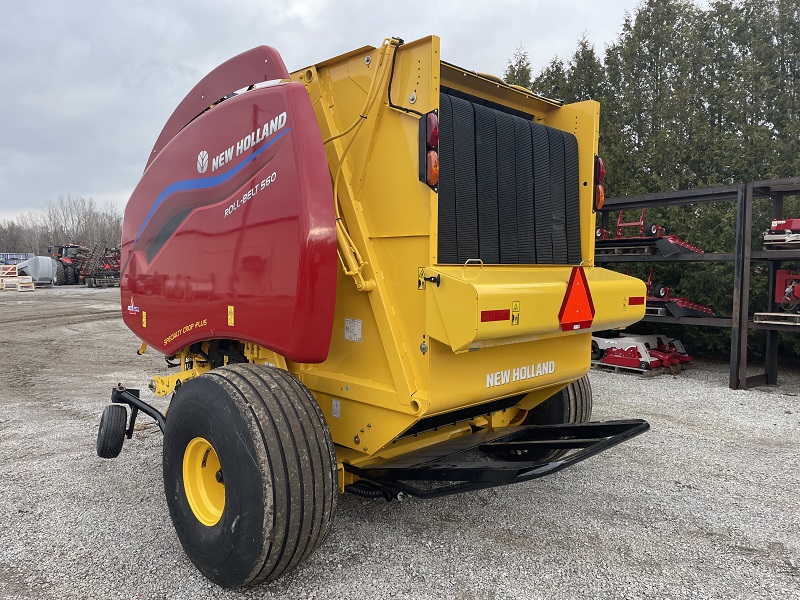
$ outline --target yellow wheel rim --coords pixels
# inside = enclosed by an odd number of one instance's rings
[[[206,526],[212,526],[218,523],[222,515],[225,504],[225,491],[220,462],[216,452],[209,442],[205,438],[198,437],[191,440],[185,450],[183,462],[183,482],[189,506],[197,519]]]

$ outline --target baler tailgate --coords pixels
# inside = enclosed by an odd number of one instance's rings
[[[648,430],[650,425],[645,421],[636,419],[611,421],[537,426],[533,425],[483,430],[470,435],[455,438],[391,459],[364,467],[345,464],[344,469],[361,478],[363,482],[390,495],[402,493],[424,498],[434,497],[531,480],[557,472],[619,444]],[[560,459],[548,462],[524,460],[526,452],[560,449],[578,449]],[[419,487],[410,485],[402,481],[418,481],[442,483],[439,487]],[[493,460],[490,456],[510,452],[521,460]],[[358,493],[363,490],[359,482],[347,491]]]

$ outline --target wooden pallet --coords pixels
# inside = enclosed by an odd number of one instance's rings
[[[800,325],[800,314],[794,313],[754,313],[754,321],[757,323],[778,324],[785,325],[787,324]]]
[[[0,291],[15,291],[17,288],[17,277],[4,277],[0,279]]]
[[[800,241],[764,241],[764,249],[767,250],[794,249],[800,248]]]
[[[20,292],[35,291],[35,286],[33,280],[31,276],[21,276],[17,278],[16,287],[16,291]]]
[[[627,373],[638,374],[642,377],[652,377],[669,372],[664,367],[651,369],[644,369],[633,367],[628,367],[608,364],[600,361],[592,361],[591,366],[599,370],[611,371],[617,373]]]
[[[632,367],[627,367],[607,364],[600,361],[592,361],[591,366],[600,370],[612,371],[616,373],[626,373],[624,372],[639,374],[643,377],[651,377],[664,374],[678,375],[681,371],[693,368],[693,363],[683,363],[676,365],[651,369],[644,369]]]
[[[18,275],[18,270],[17,265],[0,265],[0,279],[9,278],[16,278]]]

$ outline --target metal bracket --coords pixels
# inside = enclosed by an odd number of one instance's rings
[[[619,444],[648,430],[650,425],[644,420],[631,420],[581,423],[575,424],[511,426],[495,429],[487,429],[465,436],[454,438],[396,457],[375,462],[362,467],[344,463],[344,470],[360,478],[361,487],[347,487],[346,491],[369,497],[392,496],[399,492],[422,498],[431,498],[518,482],[528,481],[557,472]],[[525,452],[556,449],[575,450],[561,458],[547,462],[525,459]],[[516,455],[518,459],[490,460],[499,453]],[[421,486],[412,485],[414,481],[429,482]]]
[[[162,434],[165,432],[165,421],[166,417],[154,407],[140,399],[138,389],[127,389],[119,383],[112,391],[111,398],[112,403],[125,404],[131,407],[131,415],[129,425],[126,434],[128,440],[132,438],[134,426],[139,410],[154,419],[158,424]]]

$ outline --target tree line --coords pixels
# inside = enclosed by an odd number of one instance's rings
[[[570,59],[553,58],[540,73],[532,75],[530,59],[523,46],[510,58],[504,78],[544,96],[570,102],[592,99],[601,102],[601,128],[599,152],[607,164],[606,197],[633,195],[800,176],[800,4],[795,0],[713,0],[704,8],[687,0],[644,0],[632,14],[626,14],[617,37],[600,55],[583,35]],[[732,251],[735,247],[735,202],[648,209],[647,220],[707,251]],[[719,316],[732,314],[733,265],[728,263],[676,264],[654,263],[654,280],[671,286],[675,292],[712,308]],[[658,330],[677,335],[702,351],[727,357],[730,349],[729,331],[695,327],[673,328],[658,325]],[[754,263],[751,275],[751,311],[768,310],[767,264]],[[753,248],[761,249],[761,233],[770,227],[771,201],[762,199],[753,205]],[[782,351],[793,358],[800,356],[800,335],[783,336]],[[800,219],[799,198],[786,198],[783,215]],[[646,280],[650,266],[638,266],[631,273]],[[752,349],[758,353],[763,332],[753,332]],[[800,271],[800,264],[787,264],[785,268]],[[638,216],[630,211],[625,220],[632,221]],[[653,327],[642,322],[637,328]]]
[[[100,206],[92,199],[67,195],[47,202],[42,210],[25,212],[13,219],[0,221],[0,252],[29,252],[38,255],[49,255],[48,248],[59,244],[79,243],[91,248],[96,244],[106,245],[110,247],[120,244],[122,228],[122,215],[113,203],[107,202]]]

